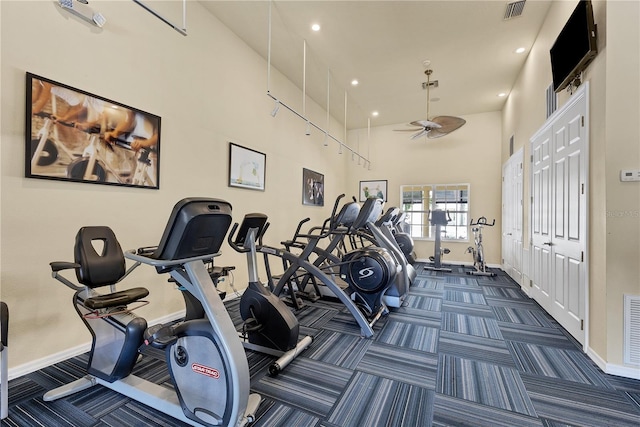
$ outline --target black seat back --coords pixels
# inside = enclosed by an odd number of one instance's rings
[[[354,201],[348,202],[343,205],[339,213],[337,214],[332,222],[331,226],[333,230],[339,227],[351,227],[358,217],[360,211],[360,207],[358,203]]]
[[[361,208],[358,216],[353,224],[353,229],[356,230],[366,227],[369,222],[374,223],[380,216],[382,212],[383,208],[384,201],[382,199],[374,198],[368,198],[365,202]]]
[[[124,276],[126,269],[124,254],[118,241],[115,236],[114,232],[107,226],[90,226],[83,227],[77,232],[74,253],[75,262],[80,265],[76,270],[76,277],[80,283],[91,288],[110,285],[114,284]]]
[[[218,253],[231,223],[232,217],[231,212],[232,208],[230,203],[219,199],[207,198],[187,198],[178,202],[174,207],[158,247],[150,257],[161,260],[176,260]]]

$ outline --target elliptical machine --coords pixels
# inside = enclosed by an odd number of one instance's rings
[[[446,226],[451,219],[449,212],[437,209],[430,211],[430,221],[431,225],[436,227],[435,236],[434,256],[429,257],[433,264],[432,266],[425,266],[424,268],[428,270],[446,272],[452,272],[451,268],[442,267],[442,258],[444,254],[450,254],[450,249],[441,247],[441,243],[442,225]]]
[[[215,288],[204,262],[217,255],[231,222],[231,205],[224,200],[205,198],[188,198],[180,201],[174,207],[158,247],[123,252],[112,230],[107,227],[82,227],[76,237],[75,262],[51,262],[53,277],[75,291],[73,301],[77,312],[93,337],[86,377],[45,393],[44,401],[52,401],[100,384],[193,426],[242,426],[254,420],[261,398],[258,394],[250,394],[250,379],[248,363],[234,325]],[[168,273],[202,304],[206,316],[155,330],[155,334],[148,334],[146,320],[133,314],[129,304],[142,303],[149,291],[141,287],[115,292],[115,285],[142,263],[154,266],[159,274]],[[137,349],[143,344],[165,349],[166,360],[175,391],[131,374],[139,354]],[[80,287],[63,276],[59,271],[74,269]],[[126,270],[125,257],[134,261],[134,265]],[[97,292],[106,287],[111,291],[106,293]]]
[[[495,273],[486,271],[486,265],[483,251],[482,232],[483,227],[488,226],[490,227],[495,225],[495,220],[494,218],[491,224],[488,223],[486,217],[482,216],[474,223],[472,218],[469,226],[473,226],[472,231],[474,235],[475,248],[470,245],[467,249],[466,253],[472,253],[474,261],[475,271],[467,271],[467,274],[473,275],[495,277]]]

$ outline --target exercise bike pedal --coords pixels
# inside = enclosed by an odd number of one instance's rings
[[[172,325],[165,325],[159,324],[148,328],[144,334],[144,343],[158,349],[163,349],[177,341],[178,337],[174,333],[174,329]]]

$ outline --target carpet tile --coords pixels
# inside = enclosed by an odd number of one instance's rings
[[[448,301],[456,302],[460,303],[475,304],[486,305],[486,301],[481,291],[474,292],[470,291],[465,291],[454,289],[445,289],[444,294],[444,298]]]
[[[545,314],[538,311],[527,309],[520,309],[508,307],[498,307],[494,306],[493,309],[497,320],[501,322],[544,327],[552,327],[552,325]]]
[[[373,338],[378,342],[389,344],[398,347],[424,351],[432,353],[437,351],[438,329],[414,323],[410,323],[402,321],[398,321],[390,319],[387,323],[382,331]]]
[[[357,370],[371,374],[403,382],[432,390],[435,389],[438,366],[438,356],[434,354],[408,349],[401,349],[391,346],[375,342],[372,343],[367,352],[357,366]]]
[[[489,319],[481,317],[470,316],[451,312],[444,312],[442,318],[442,330],[444,331],[470,335],[494,339],[498,340],[502,340],[502,335],[497,323],[494,319]]]
[[[256,416],[256,420],[251,426],[256,427],[312,427],[317,425],[319,418],[311,414],[293,408],[279,402],[274,401],[270,399],[264,399]]]
[[[515,341],[538,345],[549,346],[558,348],[575,349],[575,343],[559,330],[551,327],[544,327],[522,324],[518,324],[498,322],[504,340],[509,341]]]
[[[438,393],[509,411],[535,416],[535,411],[518,372],[514,369],[468,359],[445,355],[440,355],[440,368],[438,374],[438,383],[435,389]]]
[[[394,308],[374,326],[374,336],[370,339],[361,338],[359,327],[344,306],[334,299],[306,302],[303,308],[294,312],[299,321],[301,334],[315,337],[310,346],[275,378],[266,373],[274,357],[247,350],[252,392],[263,396],[252,427],[486,427],[563,427],[572,426],[623,427],[640,425],[640,381],[603,374],[584,352],[577,342],[531,299],[502,271],[495,269],[496,277],[469,276],[465,266],[452,266],[452,273],[425,270],[422,263],[415,266],[418,273],[402,308]],[[44,392],[84,376],[88,357],[86,353],[9,381],[9,416],[0,426],[19,427],[184,427],[184,423],[101,386],[97,386],[53,402],[43,402]],[[173,383],[166,366],[164,351],[143,346],[134,374],[172,390]],[[242,329],[238,300],[224,302],[237,329]]]
[[[441,330],[439,339],[438,348],[440,354],[445,354],[494,364],[508,367],[515,368],[515,364],[513,358],[509,349],[504,341],[444,331]]]
[[[354,369],[368,349],[372,342],[371,340],[366,340],[354,335],[342,334],[338,332],[330,331],[324,331],[317,335],[309,347],[304,353],[304,357],[331,364],[337,366],[349,369]]]
[[[507,344],[511,347],[517,367],[522,372],[546,377],[559,378],[575,382],[586,384],[596,385],[607,388],[610,387],[606,379],[593,363],[580,352],[576,350],[569,350],[523,343],[511,342]]]
[[[434,395],[433,391],[385,378],[360,372],[356,372],[340,399],[336,404],[327,420],[332,425],[345,427],[358,426],[412,426],[416,427],[427,426],[431,425],[431,408]]]
[[[599,427],[608,426],[615,427],[636,426],[640,425],[640,410],[628,398],[624,392],[613,389],[608,389],[598,386],[587,386],[570,381],[554,378],[549,378],[524,374],[522,378],[536,410],[540,416],[557,423],[564,423],[574,425]]]
[[[473,304],[458,302],[443,301],[442,310],[444,312],[453,312],[461,314],[479,317],[494,318],[494,313],[491,307],[487,305]]]
[[[542,421],[536,417],[499,409],[471,402],[440,394],[436,394],[433,413],[433,427],[526,427],[539,427],[543,426]]]
[[[299,357],[290,364],[285,370],[276,377],[265,376],[252,388],[259,394],[286,402],[291,406],[307,411],[317,416],[324,417],[331,409],[347,383],[352,374],[352,370],[342,368],[321,362]]]

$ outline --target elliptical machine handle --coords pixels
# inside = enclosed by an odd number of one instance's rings
[[[332,210],[331,215],[329,218],[329,230],[335,229],[336,224],[335,223],[337,210],[338,208],[339,202],[344,196],[345,198],[345,194],[344,193],[339,195],[336,199]],[[324,231],[324,223],[323,225],[323,233]]]
[[[301,229],[303,224],[311,220],[307,217],[299,222],[297,227],[294,233],[293,239],[292,240],[285,243],[286,242],[280,242],[283,244],[289,244],[296,243],[298,237],[302,237],[303,235],[299,233]]]
[[[268,222],[266,222],[263,228],[261,233],[258,237],[258,245],[261,246],[263,245],[263,240],[262,242],[263,237],[270,225],[270,223]]]

